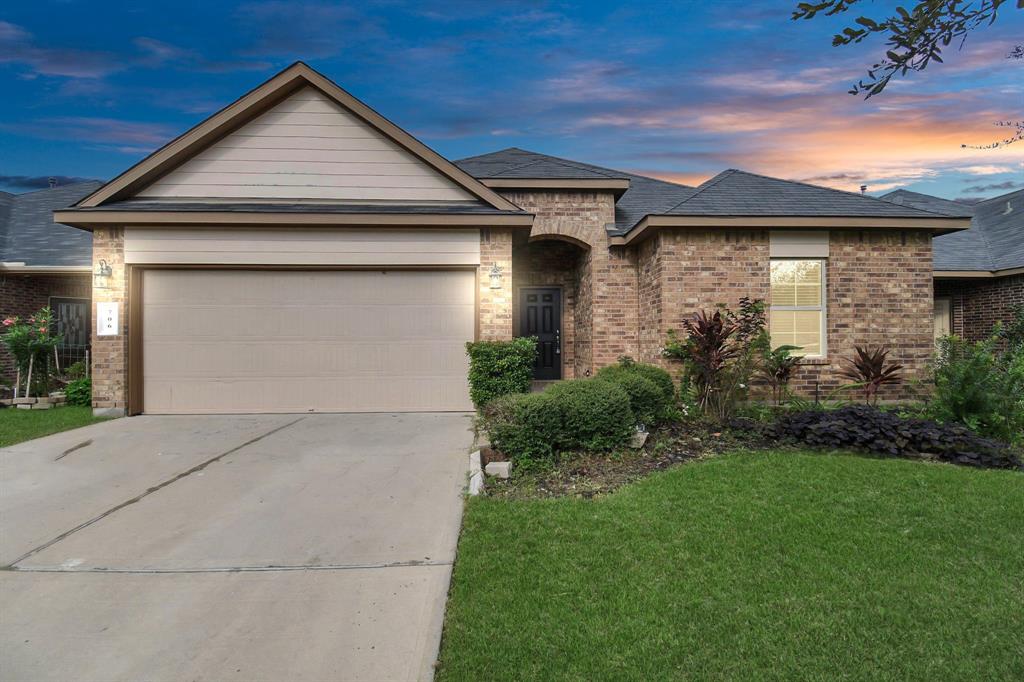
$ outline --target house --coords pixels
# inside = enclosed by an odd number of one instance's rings
[[[537,379],[583,377],[624,355],[658,363],[665,334],[695,310],[748,297],[771,299],[771,331],[777,342],[802,345],[807,359],[798,381],[806,391],[837,385],[838,359],[852,354],[854,344],[888,344],[911,378],[923,370],[932,351],[932,236],[968,228],[970,219],[729,169],[695,189],[514,148],[452,163],[306,65],[297,62],[68,208],[54,212],[55,221],[92,231],[95,311],[93,354],[94,409],[110,413],[150,413],[469,410],[464,342],[537,335],[541,350]]]
[[[955,216],[971,218],[971,229],[936,238],[934,244],[935,281],[934,326],[936,337],[954,333],[968,340],[977,341],[988,337],[997,321],[1005,322],[1012,319],[1015,307],[1024,306],[1024,190],[1019,190],[969,205],[932,196],[898,189],[881,198],[891,202]]]
[[[90,339],[90,309],[92,260],[90,235],[72,227],[53,224],[53,211],[70,206],[102,185],[98,182],[84,182],[19,194],[0,192],[0,318],[18,317],[25,318],[47,305],[53,310],[58,330],[64,339],[58,353],[62,366],[85,359]],[[13,381],[15,370],[13,358],[4,349],[0,349],[0,381]]]

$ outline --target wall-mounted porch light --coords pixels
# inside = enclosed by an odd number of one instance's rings
[[[94,288],[104,289],[109,288],[109,281],[112,276],[112,268],[106,260],[100,259],[96,267],[96,270],[94,274]]]
[[[502,289],[502,269],[495,262],[489,272],[490,284],[490,289]]]

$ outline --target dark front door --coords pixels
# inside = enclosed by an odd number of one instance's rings
[[[533,336],[538,338],[538,355],[533,377],[538,380],[556,380],[561,378],[561,291],[557,288],[522,288],[520,292],[520,319],[519,332],[520,336]]]

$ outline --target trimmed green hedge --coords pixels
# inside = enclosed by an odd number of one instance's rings
[[[529,392],[537,351],[536,339],[532,337],[522,337],[507,341],[486,341],[470,342],[466,344],[466,350],[470,360],[469,379],[471,400],[478,409],[498,398],[506,395]]]
[[[614,382],[584,379],[557,382],[540,393],[508,395],[489,403],[483,411],[483,425],[494,448],[520,463],[553,458],[559,452],[576,450],[603,451],[624,445],[634,432],[635,417],[630,406],[630,397],[624,389]]]
[[[601,368],[595,375],[596,379],[616,383],[626,391],[630,398],[631,406],[638,423],[645,425],[653,425],[671,418],[675,412],[675,388],[670,373],[658,367],[634,362],[624,357],[619,363]]]

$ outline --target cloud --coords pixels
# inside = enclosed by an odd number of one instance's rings
[[[239,71],[266,70],[272,65],[266,61],[255,61],[243,59],[213,60],[205,58],[199,52],[149,37],[138,37],[131,41],[142,56],[135,62],[152,68],[168,65],[174,67],[209,73],[227,73]]]
[[[963,189],[961,194],[982,194],[998,190],[1012,190],[1024,187],[1024,183],[1009,181],[984,185],[977,185]]]
[[[20,26],[0,20],[0,63],[22,64],[30,68],[34,74],[78,78],[101,78],[124,68],[124,64],[113,53],[102,51],[92,51],[61,47],[43,47],[37,44],[33,35]]]
[[[157,123],[126,121],[118,119],[94,117],[49,117],[28,123],[0,124],[0,128],[42,139],[63,140],[72,140],[80,143],[97,144],[127,153],[135,153],[141,151],[149,151],[169,141],[175,134],[167,125]]]
[[[242,4],[236,13],[239,21],[249,26],[258,37],[253,45],[242,52],[244,57],[322,58],[333,56],[354,46],[381,40],[390,41],[386,32],[382,30],[377,19],[365,13],[355,5],[327,2],[267,0]]]
[[[4,186],[15,189],[22,189],[31,190],[48,188],[52,179],[58,187],[88,181],[94,181],[97,179],[61,175],[45,176],[1,175],[0,176],[0,186]]]
[[[975,165],[971,166],[968,166],[958,169],[962,172],[974,175],[991,175],[1012,172],[1015,170],[1012,166],[988,165]]]

